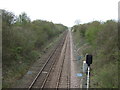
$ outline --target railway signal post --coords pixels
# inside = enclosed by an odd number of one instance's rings
[[[88,66],[87,69],[87,88],[89,88],[90,80],[90,66],[92,63],[92,55],[88,54],[86,56],[86,62]]]

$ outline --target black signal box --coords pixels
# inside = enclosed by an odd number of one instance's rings
[[[89,67],[91,63],[92,65],[92,55],[86,55],[86,62],[88,65]]]

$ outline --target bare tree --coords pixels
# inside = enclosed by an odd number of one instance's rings
[[[75,19],[75,24],[78,25],[79,25],[81,21],[78,19],[76,21]]]

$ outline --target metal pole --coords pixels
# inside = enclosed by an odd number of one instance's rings
[[[89,88],[90,76],[90,67],[88,65],[88,69],[87,78],[87,88]]]

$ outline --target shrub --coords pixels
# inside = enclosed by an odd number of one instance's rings
[[[93,77],[92,75],[91,80],[91,84],[90,84],[92,88],[118,88],[118,61],[120,60],[118,46],[118,35],[117,22],[116,22],[112,20],[109,20],[105,22],[100,22],[96,21],[89,23],[81,25],[76,26],[72,27],[75,28],[76,31],[74,34],[77,38],[81,36],[80,40],[79,42],[81,43],[79,48],[82,47],[81,51],[80,51],[84,56],[87,52],[88,53],[92,54],[94,58],[93,59],[93,64],[91,65]],[[78,32],[79,30],[80,34],[76,33],[76,32]],[[84,25],[84,29],[83,27]]]

